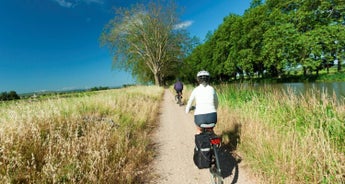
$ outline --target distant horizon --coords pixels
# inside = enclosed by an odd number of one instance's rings
[[[78,88],[72,89],[56,90],[46,90],[36,91],[20,93],[15,92],[19,95],[26,95],[31,94],[50,93],[54,93],[67,92],[84,91],[91,90],[89,89],[96,88],[104,88],[115,89],[122,88],[127,86],[131,86],[140,85],[137,83],[134,83],[130,84],[124,84],[117,86],[96,86],[88,88]],[[12,92],[10,91],[1,91],[0,93],[5,92]]]

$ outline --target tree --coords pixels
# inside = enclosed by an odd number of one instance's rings
[[[245,33],[240,38],[241,45],[238,53],[239,59],[239,65],[246,73],[250,78],[255,73],[263,73],[263,62],[260,56],[263,46],[263,35],[268,28],[266,24],[268,15],[267,14],[267,10],[266,6],[262,5],[254,0],[252,3],[252,8],[248,9],[243,16],[242,23],[243,26],[241,32]],[[258,4],[255,7],[254,4]]]
[[[229,36],[229,44],[230,48],[229,50],[229,54],[225,62],[225,69],[232,77],[236,79],[236,75],[239,74],[242,76],[243,72],[242,68],[239,65],[239,58],[238,56],[239,50],[243,49],[243,45],[241,41],[243,33],[243,18],[240,16],[232,14],[228,16],[228,17],[224,19],[224,24],[226,24],[231,25],[229,29],[228,28]]]
[[[184,29],[179,26],[178,14],[177,7],[173,1],[166,2],[163,0],[152,0],[147,5],[141,4],[137,4],[128,8],[117,8],[115,18],[108,23],[101,36],[101,41],[103,45],[107,45],[111,49],[113,56],[113,60],[114,66],[130,70],[135,77],[142,81],[148,82],[151,81],[158,85],[164,85],[167,78],[172,75],[177,75],[171,71],[177,71],[188,50],[191,50],[190,46],[193,40]]]
[[[10,91],[9,93],[7,92],[2,92],[0,95],[0,101],[4,101],[15,100],[20,99],[20,96],[14,91]]]
[[[182,66],[182,70],[184,71],[182,75],[182,77],[185,82],[193,83],[195,80],[195,74],[203,68],[200,65],[202,58],[203,49],[204,45],[198,45],[193,51],[185,60]]]

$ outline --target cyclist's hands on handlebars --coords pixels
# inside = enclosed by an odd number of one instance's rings
[[[190,110],[191,109],[187,107],[185,110],[185,113],[188,114]]]
[[[195,109],[195,106],[191,106],[189,109],[187,106],[185,110],[186,114],[190,113],[188,112]]]

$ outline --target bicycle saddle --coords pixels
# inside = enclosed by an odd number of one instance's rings
[[[203,128],[211,128],[215,127],[215,123],[211,123],[209,124],[201,124],[200,127]]]

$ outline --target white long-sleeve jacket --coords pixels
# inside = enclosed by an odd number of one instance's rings
[[[194,115],[211,113],[216,111],[218,107],[218,99],[217,94],[213,87],[209,85],[205,86],[201,84],[193,90],[189,99],[186,106],[185,112],[188,113],[191,107],[193,100],[195,100],[195,104],[196,108],[194,114]]]

